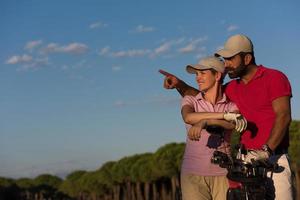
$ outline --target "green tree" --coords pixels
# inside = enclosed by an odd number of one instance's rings
[[[104,186],[97,178],[97,172],[95,171],[91,171],[93,172],[88,172],[84,174],[84,175],[80,177],[79,182],[84,193],[90,195],[90,197],[94,200],[96,200],[98,195],[99,196],[101,195],[105,192],[104,187]]]
[[[148,199],[149,195],[149,182],[150,182],[152,178],[152,174],[151,174],[153,170],[151,169],[153,168],[152,163],[152,153],[143,153],[145,154],[141,154],[139,159],[132,165],[130,173],[131,175],[132,181],[135,183],[136,187],[136,196],[138,200]],[[141,188],[143,187],[142,183],[144,183],[144,194],[142,194],[143,189]]]
[[[103,184],[104,184],[106,190],[104,194],[104,198],[106,199],[110,199],[114,198],[115,199],[119,199],[120,195],[120,187],[119,185],[114,183],[113,178],[113,171],[112,173],[113,166],[117,163],[114,161],[111,161],[104,163],[98,171],[99,171],[98,175],[99,181]]]
[[[293,163],[298,166],[300,166],[300,131],[300,121],[292,121],[290,125],[290,139],[289,154]]]
[[[20,178],[15,181],[17,185],[17,186],[23,190],[25,194],[25,198],[28,199],[32,199],[33,195],[33,191],[34,185],[33,180],[28,178]]]
[[[11,186],[15,183],[14,179],[2,177],[0,177],[0,187],[7,187]]]
[[[170,143],[161,147],[155,152],[154,157],[154,161],[157,165],[156,169],[160,176],[161,177],[165,180],[171,180],[171,193],[172,199],[175,199],[176,191],[177,186],[179,186],[179,179],[180,169],[179,165],[180,161],[179,156],[182,156],[184,144]],[[161,194],[163,199],[168,198],[166,197],[167,195],[166,186],[162,180]]]
[[[59,190],[71,197],[80,197],[81,190],[81,186],[79,182],[79,179],[87,172],[83,170],[76,170],[78,171],[71,172],[62,183],[59,188]]]
[[[35,189],[38,193],[39,198],[41,199],[46,198],[50,198],[56,195],[60,185],[62,183],[62,179],[56,176],[48,174],[44,174],[37,176],[33,181],[34,186],[35,184]]]
[[[20,199],[20,191],[19,187],[15,184],[15,180],[10,178],[0,177],[0,199],[7,200],[5,199],[15,200]]]
[[[114,175],[113,178],[113,180],[123,186],[123,190],[125,191],[126,195],[125,195],[127,200],[132,200],[132,198],[134,198],[132,194],[132,181],[130,171],[131,173],[131,168],[136,161],[141,157],[141,155],[135,154],[135,155],[127,157],[125,157],[119,160],[113,167],[112,171]]]

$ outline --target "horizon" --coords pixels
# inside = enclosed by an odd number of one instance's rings
[[[65,174],[74,170],[94,170],[109,161],[115,161],[125,156],[154,151],[162,145],[173,142],[185,142],[185,127],[180,114],[180,97],[175,90],[165,90],[162,85],[164,77],[157,70],[162,69],[174,74],[192,86],[196,86],[194,77],[185,72],[185,65],[197,62],[201,58],[212,54],[221,47],[229,36],[240,33],[249,36],[253,43],[257,63],[281,71],[286,74],[291,83],[293,95],[291,102],[293,120],[300,120],[300,103],[298,55],[300,54],[300,15],[298,11],[300,2],[295,0],[281,1],[264,1],[254,0],[246,4],[247,12],[241,8],[241,2],[236,0],[225,2],[203,0],[151,2],[132,0],[124,2],[114,1],[86,1],[80,0],[71,3],[56,0],[43,2],[36,0],[25,1],[3,0],[0,4],[1,19],[0,50],[0,90],[2,94],[0,100],[0,176],[14,178],[35,177],[41,174]]]

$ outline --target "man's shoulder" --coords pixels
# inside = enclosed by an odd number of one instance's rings
[[[286,76],[283,72],[277,69],[266,67],[262,65],[259,66],[260,70],[262,70],[264,75],[268,76],[272,76],[271,77],[278,75],[276,76]]]
[[[238,81],[238,79],[235,79],[231,80],[224,85],[225,90],[229,88],[233,87],[238,84],[239,79]]]

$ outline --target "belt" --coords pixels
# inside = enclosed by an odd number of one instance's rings
[[[287,154],[288,153],[288,149],[286,148],[278,148],[280,149],[275,149],[274,154],[275,155]]]

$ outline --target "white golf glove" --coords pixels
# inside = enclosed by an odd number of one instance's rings
[[[235,113],[225,112],[223,116],[223,118],[227,121],[234,121],[235,123],[235,130],[240,133],[244,131],[245,129],[246,131],[247,125],[247,120],[240,114]]]
[[[251,150],[253,151],[249,151],[246,156],[245,158],[245,162],[248,163],[252,163],[252,161],[256,161],[259,160],[263,161],[267,160],[270,156],[270,155],[267,151],[261,150]]]

